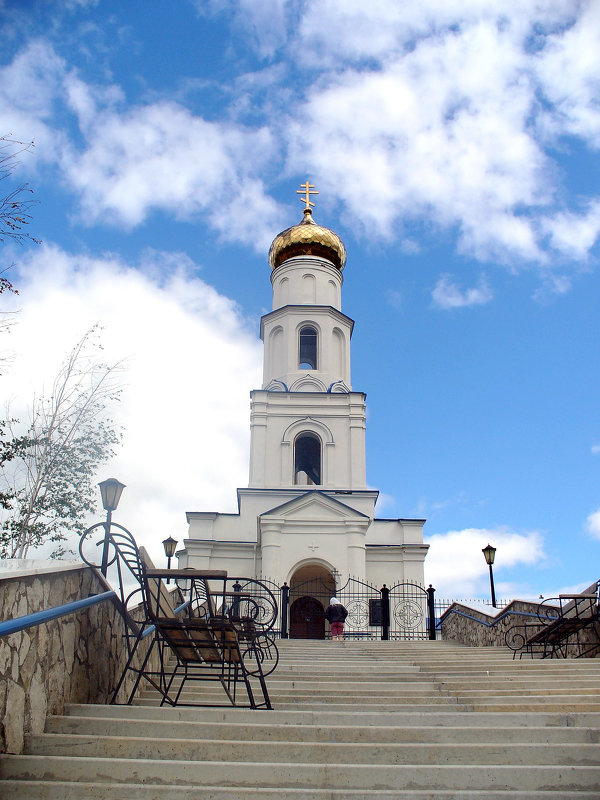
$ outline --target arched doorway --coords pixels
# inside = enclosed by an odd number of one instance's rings
[[[335,580],[331,572],[322,565],[311,564],[300,567],[293,575],[290,580],[290,627],[289,632],[290,638],[311,639],[325,639],[326,623],[324,613],[335,590]]]
[[[320,601],[315,598],[308,596],[304,596],[294,600],[290,607],[290,638],[303,639],[325,639],[325,622],[324,609]]]

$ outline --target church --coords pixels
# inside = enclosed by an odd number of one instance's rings
[[[275,236],[269,254],[274,309],[261,318],[260,335],[264,345],[263,387],[251,391],[249,487],[237,489],[238,512],[188,511],[189,532],[178,555],[180,568],[226,569],[229,575],[254,577],[290,587],[290,600],[304,601],[303,618],[308,619],[310,602],[318,610],[351,579],[377,588],[407,582],[423,585],[423,566],[428,546],[423,544],[423,519],[385,519],[374,516],[378,492],[366,484],[366,393],[354,390],[351,381],[351,343],[354,321],[342,312],[341,296],[347,249],[337,234],[313,221],[314,186],[307,181],[298,192],[304,205],[303,220]],[[294,605],[291,609],[293,635]]]

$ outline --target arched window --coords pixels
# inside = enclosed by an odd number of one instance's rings
[[[300,329],[299,340],[299,369],[317,369],[317,331],[312,327],[308,326]]]
[[[309,432],[299,434],[295,441],[294,458],[294,485],[321,485],[321,441],[316,434]]]

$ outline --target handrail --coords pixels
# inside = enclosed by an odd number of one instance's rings
[[[173,614],[177,615],[186,608],[191,605],[191,601],[187,599],[187,601],[180,605],[175,608]],[[155,631],[155,625],[153,624],[147,628],[143,631],[140,638],[144,638],[150,634]]]
[[[4,636],[9,634],[18,632],[76,612],[83,609],[117,597],[116,593],[111,590],[49,609],[0,622],[0,636]]]
[[[513,610],[504,611],[491,622],[487,622],[453,608],[448,608],[444,614],[453,613],[474,621],[479,623],[486,627],[493,627],[507,616],[535,617],[537,619],[554,620],[558,618],[544,615],[540,615],[530,612],[521,612]]]

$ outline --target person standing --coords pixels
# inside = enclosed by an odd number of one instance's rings
[[[343,639],[344,622],[348,614],[347,610],[336,597],[332,597],[329,605],[325,612],[325,618],[330,622],[331,630],[332,640],[342,641]]]

